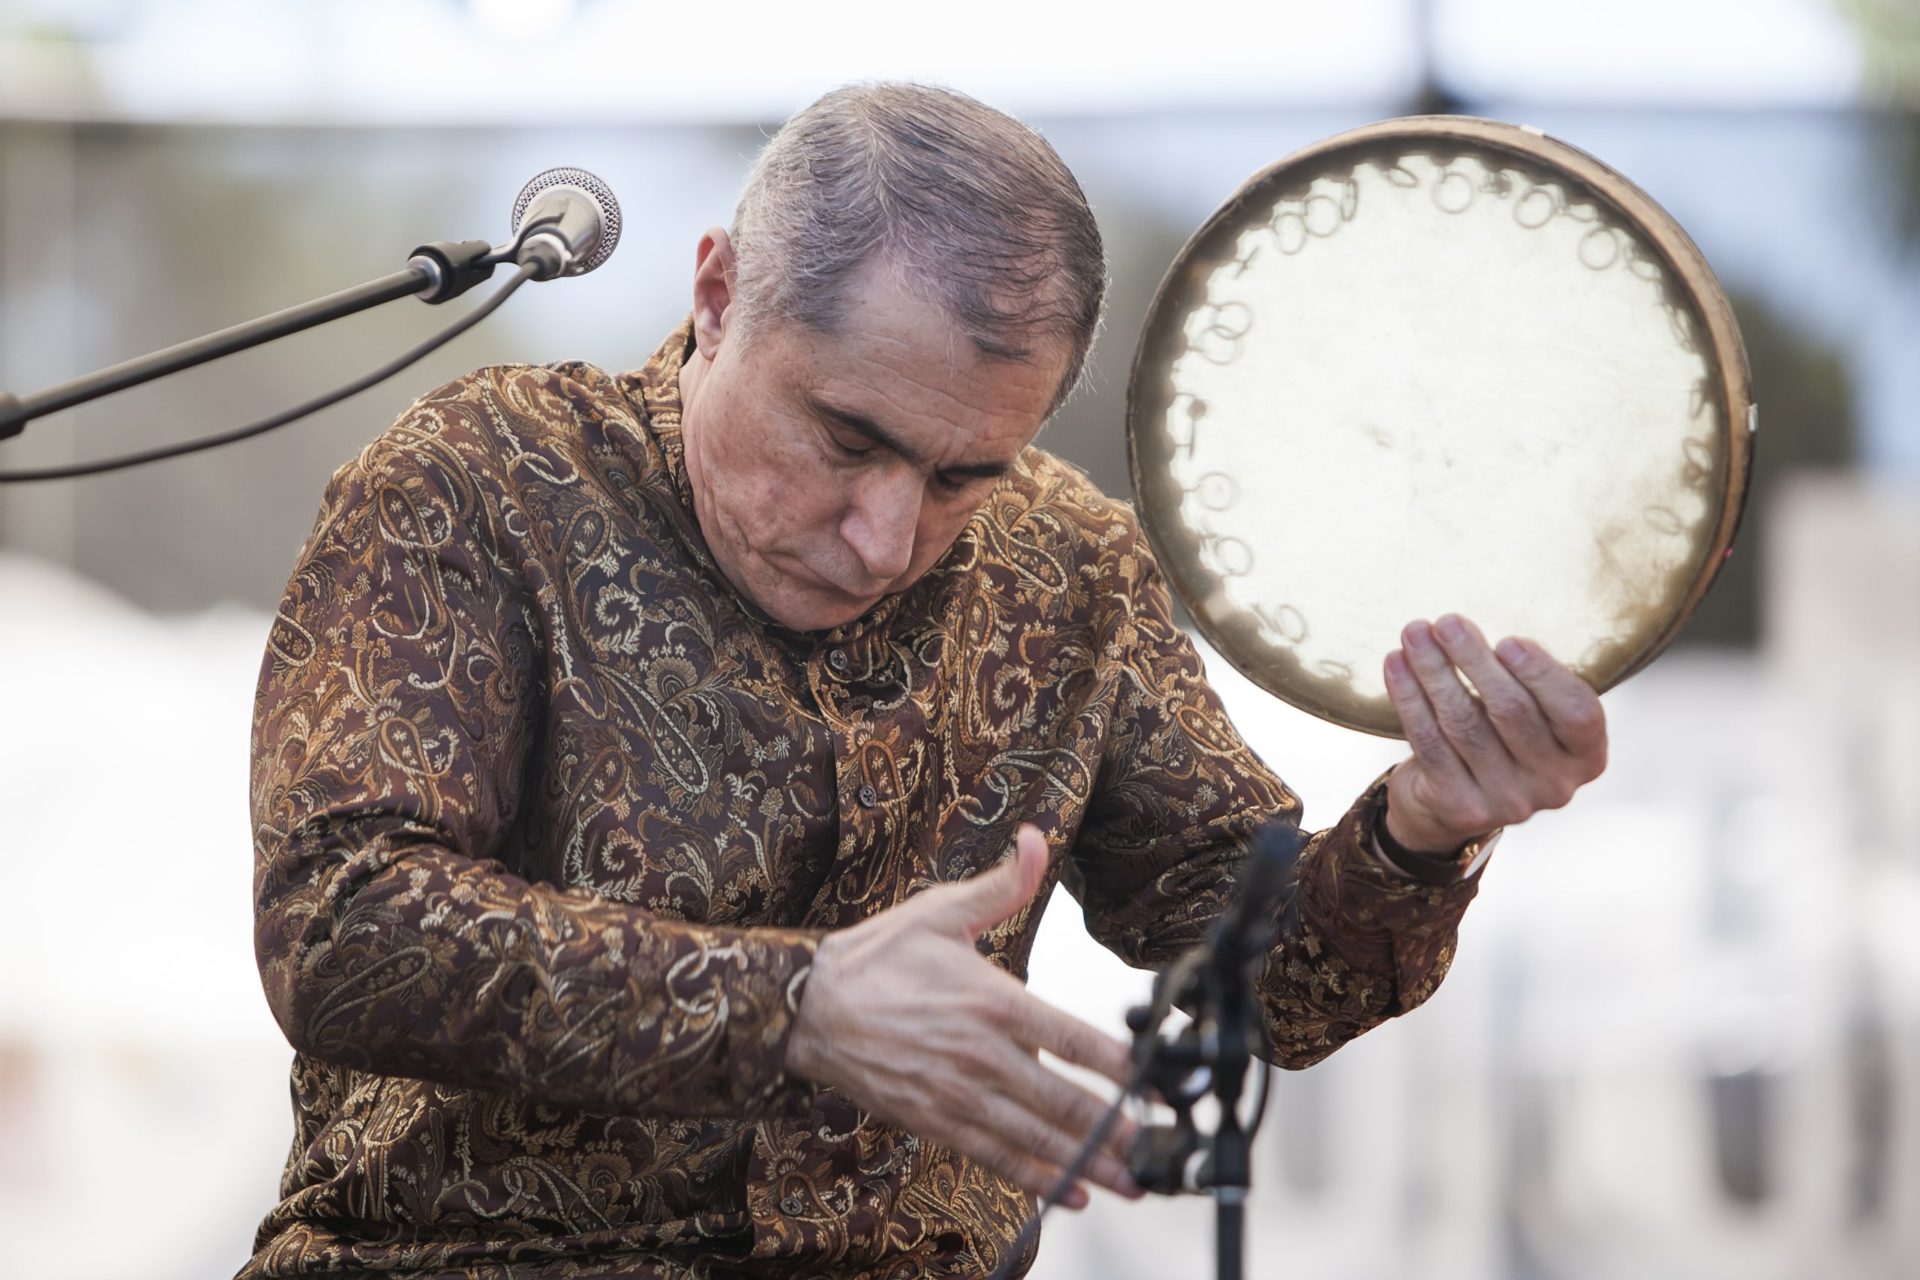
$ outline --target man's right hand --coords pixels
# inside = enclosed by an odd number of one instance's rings
[[[1109,1104],[1040,1064],[1040,1049],[1124,1085],[1131,1073],[1128,1046],[1035,997],[1015,978],[980,955],[974,943],[982,931],[1013,916],[1032,901],[1045,874],[1048,848],[1036,827],[1020,827],[1013,857],[969,881],[938,887],[821,940],[789,1043],[786,1065],[789,1072],[840,1090],[879,1119],[970,1157],[1036,1195],[1046,1195],[1095,1128]],[[1133,1197],[1141,1194],[1125,1171],[1124,1154],[1136,1128],[1123,1114],[1085,1173],[1092,1182]],[[1089,1197],[1077,1184],[1060,1203],[1080,1209]]]

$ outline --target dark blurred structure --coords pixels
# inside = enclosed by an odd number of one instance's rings
[[[1682,645],[1751,647],[1759,637],[1766,585],[1754,531],[1766,524],[1783,479],[1805,470],[1848,470],[1858,463],[1852,371],[1843,352],[1799,328],[1761,297],[1734,291],[1732,297],[1752,368],[1756,402],[1761,406],[1761,428],[1743,527],[1746,534],[1677,642]]]

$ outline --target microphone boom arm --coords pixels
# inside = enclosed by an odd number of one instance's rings
[[[447,301],[491,277],[498,262],[510,260],[521,238],[497,250],[484,241],[438,242],[416,248],[402,271],[284,310],[100,370],[21,398],[0,391],[0,442],[20,434],[29,421],[404,297],[416,296],[432,305]]]

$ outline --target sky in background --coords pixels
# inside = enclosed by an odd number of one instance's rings
[[[1018,114],[1046,115],[1391,98],[1418,83],[1423,13],[1443,72],[1470,93],[1568,100],[1733,106],[1846,105],[1862,95],[1862,43],[1840,0],[1442,0],[1214,0],[1207,4],[1086,6],[1025,0],[976,0],[957,10],[872,1],[806,4],[743,0],[706,10],[600,0],[0,0],[0,114],[144,119],[577,123],[687,119],[754,122],[782,118],[826,88],[856,78],[914,77],[955,84]],[[47,35],[78,38],[88,75],[73,78],[74,50],[48,51]]]
[[[613,0],[0,0],[0,119],[247,125],[523,126],[542,131],[766,125],[848,79],[910,77],[950,83],[1044,126],[1077,165],[1107,164],[1105,182],[1182,225],[1196,226],[1240,178],[1306,141],[1275,121],[1327,117],[1330,131],[1410,109],[1427,69],[1474,111],[1538,125],[1603,157],[1661,200],[1712,254],[1723,277],[1786,303],[1791,319],[1860,357],[1854,368],[1865,463],[1880,472],[1920,476],[1920,435],[1908,423],[1920,380],[1920,289],[1888,287],[1884,254],[1848,251],[1884,231],[1885,211],[1860,198],[1880,157],[1862,142],[1859,118],[1890,103],[1886,49],[1869,47],[1861,13],[1903,11],[1913,0],[1232,0],[1197,5],[1085,6],[1024,0],[975,0],[960,11],[866,0],[808,4],[745,0],[703,11]],[[565,332],[571,302],[524,299],[515,312],[555,308],[552,332]],[[1759,133],[1734,124],[1752,113],[1805,118]],[[655,195],[627,177],[614,188],[629,204]],[[1075,121],[1128,123],[1087,129],[1074,156]],[[1103,358],[1125,365],[1110,334]]]
[[[1860,197],[1881,158],[1862,140],[1859,120],[1897,97],[1875,65],[1859,14],[1913,5],[1914,0],[1584,0],[1218,0],[1206,5],[1109,6],[1092,19],[1083,5],[977,0],[962,11],[861,1],[807,4],[744,0],[704,12],[612,0],[0,0],[0,119],[246,125],[522,126],[563,137],[607,128],[766,125],[848,79],[910,77],[952,84],[1044,126],[1083,174],[1184,226],[1196,226],[1241,178],[1311,138],[1285,124],[1326,118],[1326,132],[1410,109],[1427,69],[1474,111],[1538,125],[1605,158],[1660,200],[1706,246],[1728,282],[1782,301],[1792,320],[1852,353],[1866,464],[1885,473],[1920,476],[1920,435],[1908,423],[1920,386],[1920,289],[1888,287],[1884,254],[1848,250],[1884,233],[1885,211]],[[554,308],[550,332],[566,332],[572,301],[516,300],[516,314]],[[631,177],[606,174],[629,205],[656,195]],[[1735,126],[1755,113],[1790,122],[1762,132]],[[1110,333],[1103,358],[1125,366]],[[641,175],[657,187],[663,169],[650,162]],[[558,151],[552,163],[588,163]]]

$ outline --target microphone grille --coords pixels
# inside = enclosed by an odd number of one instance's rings
[[[592,251],[584,257],[575,261],[567,275],[579,275],[594,270],[611,256],[620,239],[622,220],[619,204],[610,188],[594,174],[579,168],[557,167],[540,172],[524,186],[515,200],[510,225],[514,233],[518,232],[529,206],[542,192],[557,186],[572,186],[584,191],[599,209],[602,223],[600,234]]]

